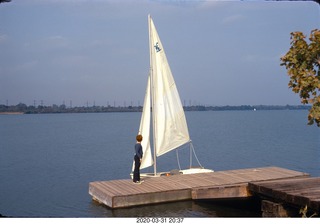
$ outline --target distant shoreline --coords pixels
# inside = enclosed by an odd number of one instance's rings
[[[19,115],[24,114],[24,112],[0,112],[0,115]]]
[[[17,105],[13,106],[0,105],[0,115],[10,115],[33,114],[45,114],[68,113],[101,113],[124,112],[142,112],[143,106],[114,107],[110,106],[75,107],[66,107],[66,105],[62,105],[42,106],[28,106],[22,103]],[[307,105],[259,105],[252,105],[230,106],[229,105],[223,106],[203,106],[184,106],[184,111],[249,111],[272,110],[310,110],[311,106]]]

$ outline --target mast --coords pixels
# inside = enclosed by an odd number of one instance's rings
[[[151,26],[151,17],[149,13],[148,17],[149,35],[149,42],[150,60],[150,85],[151,99],[151,103],[152,113],[151,111],[152,121],[153,139],[153,147],[154,165],[154,175],[155,177],[157,173],[156,148],[156,142],[155,135],[156,137],[155,130],[155,118],[154,114],[155,112],[154,93],[153,88],[154,90],[153,73],[153,61],[154,57],[153,52],[153,47],[152,43],[153,38],[153,34]]]

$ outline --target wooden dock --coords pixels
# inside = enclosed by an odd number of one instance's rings
[[[287,212],[282,205],[285,205],[294,207],[301,208],[305,207],[306,210],[311,210],[319,215],[320,211],[320,177],[302,177],[300,178],[289,179],[281,180],[277,180],[257,182],[253,182],[248,184],[248,190],[252,192],[262,198],[269,200],[269,201],[262,205],[262,210],[267,214],[264,216],[270,216],[267,212],[272,213],[271,216],[275,215],[275,209],[278,217],[283,215],[286,217],[288,216]]]
[[[209,173],[182,175],[177,175],[153,178],[146,178],[141,185],[133,184],[132,179],[104,181],[98,181],[89,183],[89,194],[97,201],[111,208],[119,208],[175,201],[197,199],[211,199],[228,198],[247,197],[253,195],[248,187],[249,183],[255,182],[280,180],[283,182],[291,179],[306,178],[310,176],[305,173],[277,167],[262,167],[264,168],[241,169],[237,170],[221,171]],[[258,188],[263,189],[262,187]]]

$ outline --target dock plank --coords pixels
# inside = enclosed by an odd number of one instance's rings
[[[314,209],[315,211],[319,213],[320,201],[320,177],[305,177],[303,178],[297,178],[282,180],[277,180],[257,182],[252,182],[248,184],[248,189],[253,192],[257,194],[265,196],[270,198],[297,206],[301,206],[302,207],[306,205],[310,208]]]
[[[308,174],[296,171],[289,170],[277,167],[263,167],[261,168],[251,168],[225,171],[221,171],[210,173],[179,175],[168,176],[152,178],[149,177],[144,179],[145,182],[140,185],[133,184],[132,180],[121,180],[99,181],[89,183],[89,193],[95,200],[112,208],[117,208],[174,201],[197,199],[211,199],[237,197],[245,197],[250,196],[250,192],[248,192],[247,187],[249,182],[257,181],[276,180],[288,178],[306,177]]]

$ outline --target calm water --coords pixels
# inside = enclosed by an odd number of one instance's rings
[[[136,132],[140,121],[140,113],[105,113],[101,114],[57,114],[35,115],[0,115],[0,214],[8,216],[23,217],[103,217],[118,216],[122,217],[151,216],[175,216],[198,217],[256,216],[256,212],[237,207],[207,202],[194,202],[190,201],[115,210],[111,210],[92,201],[88,191],[88,183],[92,181],[129,178]],[[190,133],[199,159],[203,166],[217,171],[222,170],[270,166],[277,166],[309,173],[313,176],[320,176],[320,128],[306,125],[307,111],[230,111],[226,112],[186,112]],[[158,160],[159,170],[167,170],[177,168],[176,164],[175,152]],[[186,157],[184,150],[180,150],[180,157]]]

